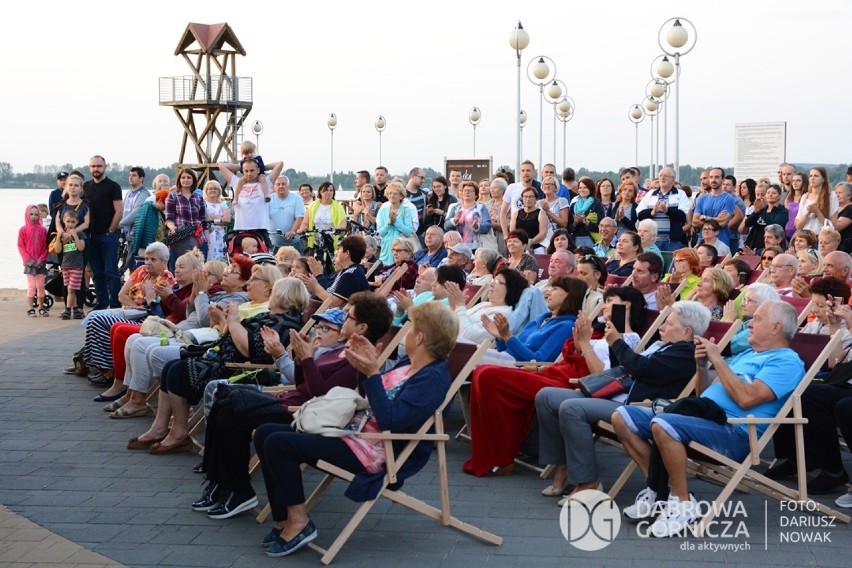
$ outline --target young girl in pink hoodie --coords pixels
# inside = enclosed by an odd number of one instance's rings
[[[24,272],[27,278],[27,303],[28,307],[27,316],[36,317],[36,308],[40,303],[39,313],[45,317],[49,317],[48,307],[45,302],[45,279],[47,272],[45,264],[48,253],[47,244],[47,230],[42,224],[39,209],[34,205],[28,205],[25,210],[25,225],[19,230],[18,239],[18,249],[24,265]],[[39,304],[34,303],[37,295]]]

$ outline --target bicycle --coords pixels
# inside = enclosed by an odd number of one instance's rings
[[[335,229],[327,230],[314,229],[303,232],[305,237],[314,236],[314,242],[313,246],[307,248],[305,254],[308,256],[312,256],[318,260],[323,267],[323,271],[326,275],[335,272],[333,260],[335,253],[335,237],[347,235],[348,231],[344,229]]]

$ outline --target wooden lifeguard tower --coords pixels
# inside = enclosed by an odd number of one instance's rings
[[[200,188],[210,179],[215,179],[216,164],[221,161],[237,161],[239,138],[242,126],[252,107],[252,78],[236,76],[236,57],[247,55],[228,23],[214,24],[189,23],[176,48],[175,55],[182,56],[191,69],[192,75],[159,78],[159,105],[172,107],[184,130],[177,167],[191,168],[198,173]]]

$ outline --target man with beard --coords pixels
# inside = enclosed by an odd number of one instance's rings
[[[723,168],[715,167],[710,170],[709,181],[710,193],[698,198],[692,220],[693,229],[700,231],[705,220],[714,219],[721,227],[726,227],[734,214],[736,204],[732,195],[723,191],[722,180],[725,174]],[[730,239],[727,231],[720,231],[719,239],[730,247]]]
[[[95,309],[117,308],[121,306],[118,296],[121,285],[120,276],[118,272],[118,230],[123,211],[122,191],[120,185],[106,176],[106,161],[101,155],[95,155],[88,161],[92,179],[83,184],[84,197],[88,202],[90,213],[90,238],[87,244],[89,266],[93,273],[93,279],[97,300]]]

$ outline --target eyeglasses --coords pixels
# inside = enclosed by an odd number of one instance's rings
[[[407,249],[393,248],[392,251],[394,253],[400,253],[409,252]]]
[[[709,231],[716,232],[719,230],[717,229],[716,229],[711,226],[704,226],[706,227],[702,227],[702,231]]]
[[[323,324],[318,324],[320,325],[315,325],[313,329],[315,329],[315,330],[323,333],[327,333],[331,331],[339,331],[339,329],[338,328]]]
[[[793,267],[793,265],[789,264],[784,264],[780,265],[770,265],[769,268],[770,271],[774,271],[780,268],[787,267]]]
[[[353,321],[356,325],[361,323],[355,318],[355,317],[348,313],[347,313],[345,319]]]

